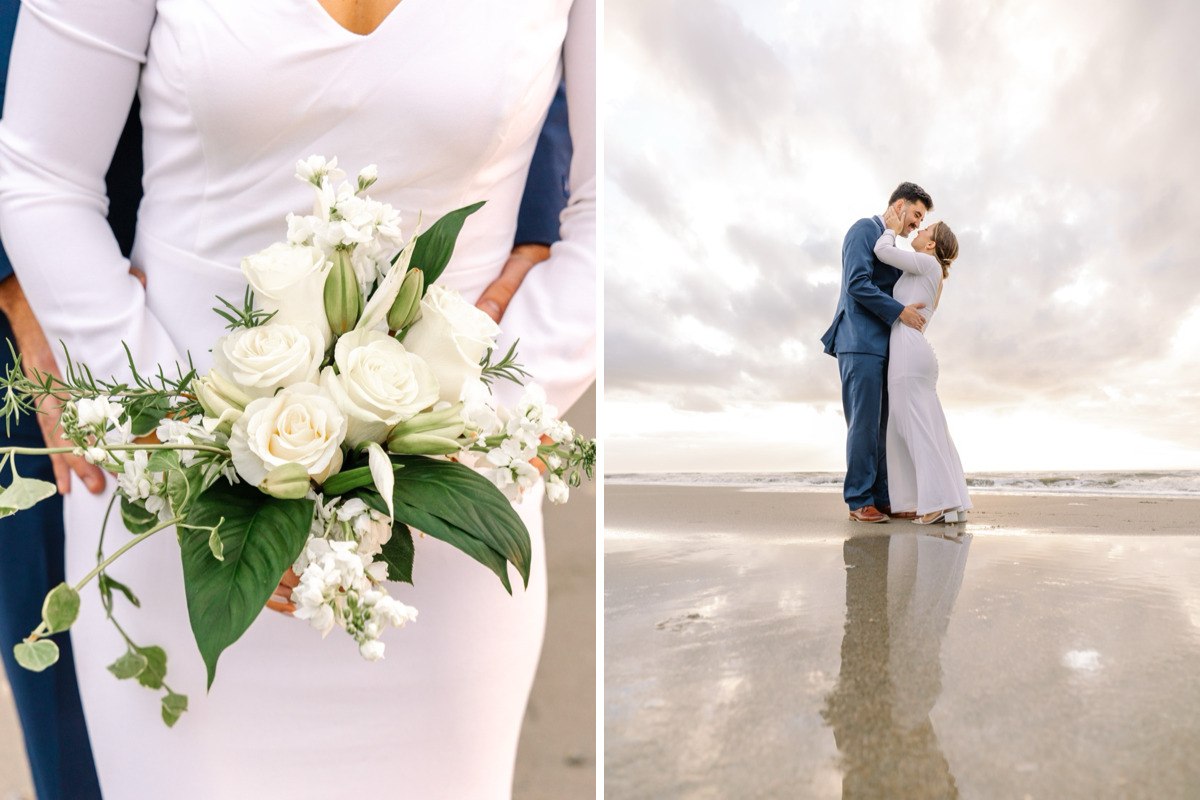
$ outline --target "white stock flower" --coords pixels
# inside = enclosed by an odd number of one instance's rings
[[[353,447],[365,441],[383,442],[390,428],[434,404],[438,398],[438,382],[429,366],[392,337],[380,331],[356,330],[340,336],[333,355],[338,371],[328,366],[321,374],[321,384],[348,418],[347,445]]]
[[[119,404],[105,397],[97,398],[81,398],[75,402],[79,426],[90,426],[104,423],[105,427],[117,425],[123,409]]]
[[[567,503],[569,496],[569,489],[567,485],[559,476],[551,474],[546,477],[546,492],[548,500],[554,504],[558,504]]]
[[[461,416],[469,430],[480,436],[489,436],[498,432],[502,427],[496,411],[492,404],[492,399],[489,389],[481,380],[464,382],[461,394],[461,398],[464,404]]]
[[[360,643],[359,648],[360,655],[368,661],[376,661],[384,657],[385,644],[375,639],[366,639]]]
[[[318,247],[288,243],[276,243],[254,255],[244,258],[241,263],[241,271],[254,292],[257,304],[263,311],[276,312],[271,323],[316,324],[321,332],[325,347],[333,340],[324,309],[324,289],[328,260],[325,252]]]
[[[213,349],[214,369],[222,376],[232,380],[251,397],[269,397],[282,387],[303,382],[316,383],[319,379],[319,372],[325,346],[321,332],[315,325],[278,323],[243,329],[218,339]]]
[[[305,160],[298,161],[296,167],[297,178],[307,183],[319,184],[322,178],[327,178],[332,181],[339,180],[345,176],[345,172],[337,168],[337,158],[335,157],[327,161],[322,155],[311,155]]]
[[[457,291],[438,285],[430,286],[421,303],[422,316],[409,330],[405,338],[405,347],[426,359],[440,383],[440,398],[451,403],[459,401],[466,383],[479,380],[482,371],[480,362],[487,350],[495,348],[495,338],[501,330],[488,315],[465,301]]]
[[[272,469],[289,462],[301,464],[319,484],[340,468],[342,461],[341,445],[345,437],[347,425],[346,419],[333,400],[314,384],[302,383],[281,389],[274,397],[254,399],[234,425],[228,442],[232,459],[239,475],[253,485],[258,485]]]

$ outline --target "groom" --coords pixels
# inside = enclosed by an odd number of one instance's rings
[[[837,357],[842,387],[843,408],[848,427],[847,444],[847,469],[844,484],[844,496],[851,520],[870,523],[887,522],[890,511],[885,460],[886,427],[888,414],[886,385],[890,327],[897,320],[920,331],[926,322],[919,311],[925,303],[904,306],[892,297],[892,290],[902,271],[882,263],[874,254],[874,244],[885,229],[881,214],[855,222],[844,238],[842,253],[842,278],[839,300],[833,323],[821,338],[826,353]],[[901,236],[907,238],[934,206],[929,194],[912,182],[900,183],[887,202],[901,215]]]

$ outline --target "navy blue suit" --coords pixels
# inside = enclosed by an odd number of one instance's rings
[[[889,506],[886,471],[887,359],[891,327],[905,306],[890,296],[901,271],[883,263],[874,255],[874,244],[885,228],[879,217],[861,219],[850,228],[843,242],[841,292],[833,323],[821,338],[826,353],[837,357],[842,384],[843,408],[847,423],[847,468],[843,496],[852,510],[867,505]]]
[[[20,514],[0,520],[0,649],[21,721],[31,771],[39,800],[93,800],[101,797],[77,687],[69,633],[53,636],[61,649],[58,664],[38,674],[16,665],[11,648],[38,625],[44,594],[64,579],[64,536],[61,498],[56,496]],[[565,96],[561,85],[537,145],[520,210],[515,244],[551,244],[558,240],[559,217],[568,200],[566,187],[571,152]],[[124,253],[128,256],[132,245],[137,207],[141,197],[141,134],[136,100],[107,176],[110,203],[109,222]],[[19,4],[16,0],[0,0],[0,105]],[[26,416],[6,440],[0,425],[0,445],[43,446],[43,440],[36,419]],[[22,475],[54,481],[50,460],[45,457],[22,457],[17,466]],[[0,281],[12,274],[13,268],[0,248]],[[0,369],[6,369],[12,360],[6,343],[0,340]],[[0,338],[11,340],[13,334],[6,318],[0,313]],[[79,480],[74,480],[74,491],[86,491]]]

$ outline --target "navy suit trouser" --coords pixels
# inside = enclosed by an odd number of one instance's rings
[[[886,428],[888,415],[887,392],[887,357],[866,353],[838,353],[837,357],[842,386],[843,409],[848,428],[847,439],[847,469],[844,485],[844,499],[852,510],[869,504],[878,507],[890,505],[886,469]]]
[[[38,674],[16,665],[12,648],[39,625],[44,594],[64,579],[64,534],[61,496],[55,495],[36,506],[0,520],[0,650],[21,722],[31,772],[39,800],[97,800],[101,797],[77,686],[69,633],[51,636],[61,650],[59,662]],[[18,456],[18,470],[23,477],[54,481],[49,457]],[[39,433],[29,442],[16,437],[4,443],[43,447]],[[86,491],[77,478],[72,484],[75,491]],[[3,483],[9,479],[8,466],[4,468]],[[84,602],[98,602],[98,598],[88,597]]]

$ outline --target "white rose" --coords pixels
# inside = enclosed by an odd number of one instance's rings
[[[335,403],[314,384],[302,383],[281,389],[275,396],[253,400],[234,425],[229,440],[230,453],[238,474],[246,481],[258,486],[272,469],[287,463],[299,463],[319,484],[340,468],[342,461],[341,445],[345,437],[347,421]]]
[[[316,383],[319,379],[320,366],[324,353],[324,343],[319,329],[313,324],[296,325],[281,323],[264,325],[241,330],[218,339],[213,351],[215,369],[221,375],[229,378],[253,398],[272,396],[279,388],[298,383]]]
[[[277,312],[271,322],[296,324],[315,323],[319,328],[326,348],[333,340],[324,309],[324,285],[327,272],[327,259],[325,253],[317,247],[287,243],[276,243],[255,255],[244,258],[241,265],[242,273],[254,291],[258,307],[268,312]]]
[[[380,331],[353,330],[338,338],[334,353],[337,372],[329,366],[322,373],[320,382],[348,419],[347,445],[352,448],[365,441],[383,442],[392,427],[434,404],[438,398],[438,382],[428,364],[390,336]]]
[[[435,285],[430,287],[421,302],[422,316],[409,330],[404,341],[405,346],[428,362],[439,382],[441,399],[451,403],[458,402],[465,383],[478,381],[481,374],[480,362],[487,350],[495,347],[495,338],[500,332],[499,326],[486,314],[465,301],[457,291]]]

